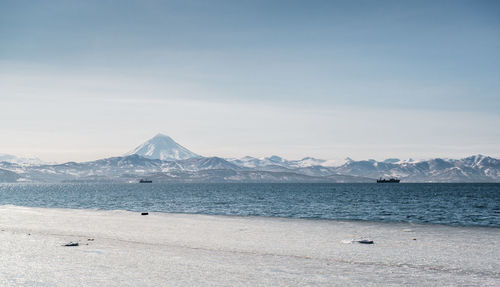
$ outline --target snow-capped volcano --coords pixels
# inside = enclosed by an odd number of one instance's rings
[[[168,136],[160,133],[155,136],[126,154],[127,155],[131,155],[136,154],[150,159],[171,160],[182,160],[196,157],[200,157],[200,156],[183,147]]]

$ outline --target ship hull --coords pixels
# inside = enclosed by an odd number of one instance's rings
[[[391,179],[387,180],[383,179],[381,180],[377,180],[377,183],[400,183],[400,180],[398,179]]]

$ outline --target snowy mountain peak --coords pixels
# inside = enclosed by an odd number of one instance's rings
[[[26,158],[8,154],[0,154],[0,162],[4,161],[5,162],[15,163],[23,165],[38,165],[45,164],[47,163],[37,158]]]
[[[282,157],[275,155],[273,155],[267,158],[264,159],[271,161],[269,162],[279,163],[283,162],[283,158],[280,158]]]
[[[474,155],[470,157],[475,163],[479,163],[489,158],[490,157],[485,156],[481,154],[476,154],[478,155]]]
[[[182,146],[176,142],[170,137],[166,135],[160,133],[155,136],[126,154],[127,155],[131,155],[136,154],[150,159],[171,160],[182,160],[197,157],[201,157]]]
[[[385,163],[391,163],[395,164],[396,163],[401,162],[401,160],[397,158],[390,158],[386,159],[382,162]]]

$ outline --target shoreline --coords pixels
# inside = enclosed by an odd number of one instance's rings
[[[307,285],[324,286],[366,285],[371,286],[398,285],[470,285],[493,286],[500,284],[500,253],[499,248],[500,228],[462,227],[398,223],[295,219],[291,218],[227,216],[152,212],[143,217],[139,212],[58,208],[39,208],[2,205],[0,209],[0,252],[3,258],[0,268],[5,275],[0,284],[6,286],[148,286],[219,286],[223,285],[252,286],[258,285],[289,286]],[[373,240],[375,244],[362,244],[348,241],[363,238]],[[71,241],[81,243],[76,247],[61,247]]]
[[[172,212],[155,211],[143,210],[111,209],[87,208],[46,207],[8,204],[0,204],[0,208],[5,207],[22,207],[38,209],[67,210],[85,210],[98,212],[103,211],[120,211],[134,213],[148,212],[150,214],[190,215],[211,216],[234,218],[253,218],[257,219],[260,218],[272,220],[273,219],[283,219],[313,221],[322,221],[363,223],[372,224],[391,224],[389,225],[400,224],[428,226],[456,227],[457,228],[473,228],[500,229],[500,226],[478,225],[458,225],[438,223],[425,223],[417,222],[395,221],[380,221],[357,219],[339,219],[325,218],[303,217],[290,217],[274,216],[252,215],[213,214],[205,213]]]

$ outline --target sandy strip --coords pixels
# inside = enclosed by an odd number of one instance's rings
[[[500,286],[500,228],[468,228],[431,225],[395,224],[314,220],[151,213],[145,217],[135,212],[32,208],[12,206],[0,206],[0,286],[308,286],[379,286],[398,285],[439,286]],[[371,238],[376,244],[344,243],[357,238]],[[79,247],[64,247],[60,245],[72,241],[79,241]]]

